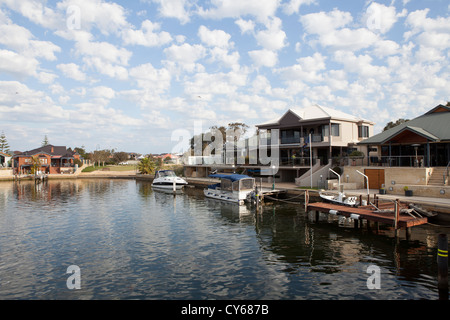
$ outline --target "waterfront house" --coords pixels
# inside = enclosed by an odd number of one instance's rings
[[[13,156],[9,154],[4,152],[0,152],[0,165],[1,167],[5,167],[9,166],[9,162],[11,161],[12,157]]]
[[[32,157],[36,157],[39,159],[40,165],[39,171],[51,174],[70,173],[74,171],[75,163],[75,159],[80,160],[80,155],[76,152],[66,148],[65,146],[59,146],[47,145],[35,149],[17,154],[13,156],[13,164],[14,172],[22,174],[29,173],[31,172],[32,162]]]
[[[295,182],[301,186],[310,186],[311,176],[313,174],[313,186],[317,186],[317,182],[321,174],[324,180],[328,173],[328,169],[333,165],[333,161],[338,162],[345,158],[348,165],[348,156],[359,149],[358,142],[373,135],[374,122],[334,109],[318,105],[314,105],[303,109],[291,108],[280,117],[262,124],[256,125],[261,136],[265,135],[267,137],[265,144],[278,144],[280,161],[277,181],[288,182]],[[278,141],[272,141],[271,132],[275,129],[279,129]],[[258,148],[264,148],[264,140],[260,141]]]
[[[276,119],[257,125],[258,132],[257,139],[250,138],[236,148],[234,157],[238,158],[241,154],[260,154],[270,154],[270,149],[274,147],[278,149],[278,166],[275,174],[270,174],[270,167],[265,163],[260,162],[260,155],[256,164],[250,162],[230,164],[230,161],[223,161],[223,156],[201,157],[189,157],[189,162],[185,166],[185,176],[200,177],[207,176],[209,172],[216,170],[233,172],[237,171],[249,174],[282,182],[293,182],[301,186],[310,186],[311,177],[313,174],[313,186],[317,186],[321,174],[324,180],[328,175],[328,170],[333,164],[333,159],[338,162],[345,158],[346,164],[348,160],[347,156],[360,148],[357,143],[373,135],[373,122],[330,108],[318,105],[314,105],[303,109],[292,108]]]
[[[416,186],[416,189],[423,189],[422,195],[429,195],[433,188],[430,186],[436,186],[435,195],[446,195],[446,187],[448,183],[450,156],[450,106],[438,105],[422,115],[364,140],[358,143],[364,150],[376,148],[377,154],[366,157],[364,163],[365,167],[359,170],[364,170],[369,179],[370,188],[380,188],[384,185],[388,191],[395,191],[400,186]]]

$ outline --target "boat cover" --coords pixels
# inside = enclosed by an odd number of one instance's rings
[[[212,174],[208,177],[219,178],[228,179],[232,181],[232,182],[247,178],[253,178],[251,177],[246,175],[236,174]]]

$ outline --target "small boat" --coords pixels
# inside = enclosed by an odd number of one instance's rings
[[[179,190],[181,189],[188,184],[185,180],[177,176],[173,170],[159,170],[155,172],[155,177],[152,183],[152,187],[155,188],[167,189],[172,190]]]
[[[330,195],[320,192],[319,194],[320,196],[324,201],[336,204],[344,205],[349,206],[355,206],[360,205],[356,196],[347,197],[344,193],[340,192],[339,193],[338,195]]]
[[[213,184],[204,189],[204,193],[206,197],[216,199],[242,204],[246,201],[247,197],[250,193],[254,191],[255,185],[255,179],[251,177],[246,175],[234,174],[213,174],[208,177],[216,178],[220,178],[220,183]]]
[[[324,201],[336,204],[344,205],[349,206],[357,206],[360,204],[359,203],[356,196],[348,197],[344,194],[341,187],[340,176],[340,175],[330,168],[329,167],[329,171],[335,174],[338,178],[338,187],[339,191],[338,195],[329,195],[319,191],[319,195]]]

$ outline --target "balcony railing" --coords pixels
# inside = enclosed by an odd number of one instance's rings
[[[301,142],[301,138],[299,137],[282,137],[280,140],[281,144],[299,144]]]

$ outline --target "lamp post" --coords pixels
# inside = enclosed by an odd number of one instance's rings
[[[418,150],[418,147],[421,145],[419,144],[413,144],[412,146],[414,147],[415,151],[415,166],[419,167],[417,166],[419,166],[418,160],[418,156],[417,154]]]

